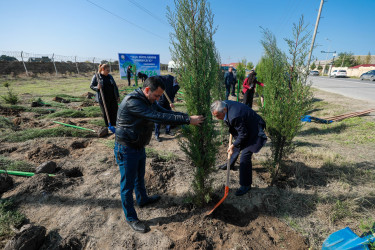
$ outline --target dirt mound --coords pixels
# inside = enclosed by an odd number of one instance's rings
[[[87,141],[80,141],[76,140],[78,141],[73,141],[70,146],[73,149],[78,149],[85,148],[89,145],[89,141],[85,140]]]
[[[197,213],[189,218],[189,213],[184,214],[184,219],[180,218],[182,222],[173,222],[159,227],[159,230],[166,234],[172,243],[172,247],[179,249],[274,249],[308,249],[308,244],[307,240],[285,224],[276,218],[260,215],[256,212],[249,214],[242,213],[234,208],[228,206],[227,209],[220,209],[220,216],[230,220],[224,222],[221,218],[215,217],[204,217],[204,214]]]
[[[145,179],[147,186],[147,190],[151,191],[166,192],[168,188],[168,184],[174,176],[174,171],[173,173],[174,168],[173,165],[177,163],[175,162],[167,162],[163,159],[158,157],[157,158],[153,158],[150,164],[151,171],[146,172]]]
[[[40,163],[44,162],[48,160],[58,159],[69,155],[69,150],[58,146],[54,144],[45,144],[41,146],[34,149],[29,152],[28,151],[27,157],[28,159],[38,163]]]
[[[14,183],[12,178],[8,175],[4,174],[0,174],[0,197],[1,195],[1,194],[5,192],[11,188],[12,188],[12,187]]]
[[[31,194],[46,192],[50,192],[50,193],[67,187],[73,184],[75,182],[74,181],[61,175],[58,175],[54,177],[49,176],[46,174],[37,174],[32,177],[29,178],[18,187],[17,188],[18,194],[30,193]]]

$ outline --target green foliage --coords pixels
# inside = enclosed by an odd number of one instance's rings
[[[106,126],[104,119],[91,119],[91,120],[87,122],[90,124],[92,124],[103,127],[107,127]]]
[[[357,56],[356,60],[356,64],[359,65],[363,64],[363,63],[360,56]]]
[[[351,67],[356,65],[357,63],[353,55],[353,53],[349,52],[351,53],[345,52],[341,52],[343,53],[339,53],[339,55],[337,59],[335,59],[334,64],[335,67]]]
[[[5,101],[5,103],[14,105],[18,103],[19,101],[18,95],[14,93],[12,89],[10,88],[10,84],[7,82],[6,82],[2,85],[7,88],[7,91],[6,95],[0,97]]]
[[[368,54],[365,59],[365,64],[370,64],[371,62],[371,54],[369,50]]]
[[[34,172],[34,169],[32,165],[26,162],[22,161],[18,161],[12,160],[2,156],[0,156],[0,169],[4,170],[15,171]]]
[[[0,61],[19,61],[14,57],[13,57],[5,55],[1,55],[0,57]]]
[[[239,63],[237,67],[237,81],[238,79],[241,84],[244,80],[246,76],[246,69],[245,64],[241,63]]]
[[[324,68],[320,65],[318,65],[317,69],[320,70],[322,70]]]
[[[53,128],[47,129],[42,129],[36,128],[19,131],[13,133],[9,133],[0,137],[0,141],[16,142],[20,142],[43,137],[88,137],[92,136],[92,132],[68,127],[57,127]]]
[[[333,205],[331,213],[331,222],[333,223],[344,218],[352,216],[353,211],[348,201],[343,201],[337,200],[335,204]]]
[[[15,130],[15,128],[14,124],[10,121],[9,120],[8,118],[1,116],[0,117],[0,131],[2,131],[2,132],[6,130]]]
[[[245,68],[250,70],[254,68],[254,64],[252,62],[248,62],[246,66],[247,67]]]
[[[310,108],[312,103],[312,93],[309,86],[306,82],[307,75],[306,68],[310,34],[306,33],[302,16],[298,25],[294,24],[293,31],[294,39],[285,39],[289,47],[289,54],[287,55],[278,48],[274,35],[269,30],[263,30],[264,36],[261,42],[265,51],[259,65],[256,66],[259,80],[265,83],[264,93],[265,105],[262,109],[263,117],[267,125],[267,131],[271,141],[271,149],[270,170],[272,178],[272,183],[277,180],[281,163],[293,150],[294,146],[292,141],[302,127],[301,118]]]
[[[102,114],[100,108],[101,107],[95,106],[91,106],[93,107],[89,107],[83,108],[83,111],[76,110],[70,109],[61,110],[59,111],[45,116],[44,118],[66,117],[73,118],[93,117],[100,117]]]
[[[210,110],[210,106],[213,100],[213,96],[216,88],[220,88],[222,82],[218,82],[220,70],[217,51],[213,40],[213,36],[215,32],[213,25],[213,15],[209,5],[206,0],[175,0],[176,11],[172,11],[168,6],[168,20],[174,32],[170,34],[171,40],[171,49],[172,59],[181,66],[178,73],[181,77],[181,85],[185,91],[185,98],[187,109],[189,114],[194,114],[206,116],[205,122],[199,127],[195,126],[185,126],[182,132],[186,140],[180,140],[180,146],[190,159],[195,170],[193,184],[194,197],[193,198],[195,204],[201,206],[205,204],[209,198],[212,191],[212,182],[209,175],[214,171],[213,167],[216,159],[217,145],[214,141],[215,140],[214,125]]]
[[[10,229],[13,227],[18,227],[22,224],[25,219],[25,216],[16,210],[12,200],[10,199],[0,199],[0,237],[9,237],[13,235],[15,233]]]
[[[313,70],[317,67],[316,66],[315,62],[313,62],[310,67],[311,70]]]

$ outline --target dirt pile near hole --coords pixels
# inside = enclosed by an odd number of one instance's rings
[[[28,159],[37,163],[41,163],[50,160],[62,158],[69,155],[69,150],[58,146],[54,144],[45,144],[41,146],[31,150],[32,151],[28,152],[27,157]]]
[[[27,179],[21,185],[17,187],[17,193],[20,194],[24,194],[28,193],[32,194],[46,192],[50,192],[48,193],[54,192],[67,187],[75,183],[74,179],[70,179],[65,177],[61,175],[58,175],[54,177],[49,176],[46,174],[37,174]]]
[[[145,177],[145,181],[147,186],[147,190],[151,191],[152,192],[158,191],[159,192],[166,192],[168,189],[168,184],[172,181],[170,180],[174,177],[173,166],[175,163],[171,161],[168,162],[162,158],[156,157],[157,158],[153,158],[150,164],[150,169],[148,169],[152,171],[147,171]]]

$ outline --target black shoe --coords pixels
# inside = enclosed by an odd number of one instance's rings
[[[235,193],[236,196],[241,196],[245,194],[251,190],[251,186],[241,186]]]
[[[149,197],[148,197],[146,201],[139,204],[138,204],[141,208],[145,206],[156,202],[160,200],[161,199],[160,195],[154,195]]]
[[[227,163],[224,164],[218,166],[219,171],[220,170],[226,170],[227,168]],[[233,170],[234,168],[234,166],[231,166],[230,169]]]
[[[168,135],[173,136],[176,135],[171,131],[165,133]]]
[[[158,136],[156,136],[155,139],[159,142],[161,142],[161,138]]]
[[[230,96],[237,97],[235,96],[237,95],[233,94]]]
[[[147,231],[147,226],[142,222],[138,220],[134,221],[126,221],[129,225],[134,231],[142,233],[146,233]]]

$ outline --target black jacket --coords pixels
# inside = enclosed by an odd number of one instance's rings
[[[98,82],[97,79],[96,74],[95,74],[92,79],[91,83],[90,88],[96,92],[96,101],[100,103],[102,103],[102,99],[100,93],[100,92],[97,87],[98,86]],[[119,93],[118,88],[114,79],[111,74],[107,75],[110,77],[110,84],[112,84],[114,88],[114,93],[116,102],[119,97]],[[103,86],[103,80],[100,75],[101,74],[97,74],[99,75],[101,85]],[[106,102],[108,101],[107,99]]]
[[[265,127],[265,122],[258,114],[245,104],[233,101],[228,100],[224,101],[227,105],[227,116],[225,122],[229,127],[229,131],[235,139],[233,143],[235,147],[238,147],[242,149],[249,146],[251,147],[251,151],[255,153],[259,151],[264,144],[267,139],[263,131]]]
[[[164,94],[160,97],[159,104],[161,106],[166,109],[171,110],[169,101],[167,99],[165,96],[165,92],[173,103],[176,94],[180,87],[178,85],[174,86],[173,85],[174,81],[174,77],[170,75],[164,75],[162,76],[157,76],[162,80],[165,85],[165,90]]]
[[[151,104],[144,94],[141,88],[135,90],[126,96],[121,103],[117,115],[116,141],[124,145],[138,149],[140,149],[149,144],[152,134],[154,123],[158,123],[175,125],[190,124],[190,117],[186,114],[183,113],[170,111],[163,108],[159,105],[155,103]]]

